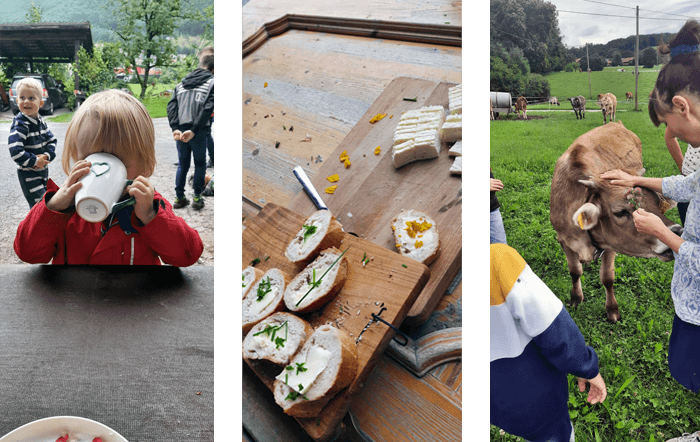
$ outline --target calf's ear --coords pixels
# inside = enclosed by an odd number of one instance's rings
[[[598,222],[600,215],[600,209],[595,205],[591,203],[585,203],[575,212],[572,219],[575,225],[578,225],[579,228],[583,230],[589,230],[593,228]]]
[[[674,200],[665,197],[661,194],[657,192],[657,194],[660,200],[659,211],[660,209],[661,214],[665,214],[667,210],[669,210],[677,206],[677,202]]]
[[[639,176],[643,176],[645,174],[646,170],[645,168],[641,168],[637,170],[638,177]]]

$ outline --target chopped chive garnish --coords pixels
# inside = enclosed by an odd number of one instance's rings
[[[321,282],[323,278],[334,266],[343,256],[346,253],[350,246],[348,246],[333,263],[323,274],[320,279],[316,282],[320,285]],[[312,286],[306,293],[294,306],[298,306],[314,288],[315,288],[319,285],[312,285]]]

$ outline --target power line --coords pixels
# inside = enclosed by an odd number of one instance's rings
[[[675,16],[680,17],[684,17],[685,19],[692,18],[696,17],[688,17],[687,15],[677,14],[659,11],[649,10],[640,8],[639,10],[641,11],[657,13],[667,15]],[[626,6],[598,1],[594,0],[581,0],[587,2],[594,3],[622,8],[636,10],[628,6]]]
[[[634,10],[635,9],[627,6],[618,5],[609,3],[607,3],[591,0],[582,0],[588,2],[601,4],[611,6],[622,7],[620,8],[630,9]]]
[[[633,19],[637,17],[633,16],[627,16],[607,14],[583,12],[576,11],[556,10],[559,12],[575,13],[576,14],[592,15],[608,17],[623,18],[629,18]],[[638,17],[641,19],[653,20],[674,21],[686,21],[688,18],[682,19],[661,18],[643,17]]]

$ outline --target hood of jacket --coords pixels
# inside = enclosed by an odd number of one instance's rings
[[[186,89],[192,89],[205,82],[209,79],[213,77],[213,73],[206,69],[198,68],[186,76],[182,81],[182,86]]]

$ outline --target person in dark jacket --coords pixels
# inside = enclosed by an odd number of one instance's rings
[[[181,83],[175,88],[173,95],[167,106],[167,113],[169,122],[178,151],[178,167],[176,175],[176,185],[175,189],[176,197],[173,208],[177,209],[187,206],[189,202],[185,195],[186,178],[190,165],[190,158],[193,157],[195,170],[193,183],[194,193],[192,207],[196,210],[203,208],[204,204],[201,194],[204,189],[204,183],[206,172],[206,157],[207,141],[211,133],[211,125],[214,108],[214,57],[213,49],[200,58],[199,67],[185,77]]]

